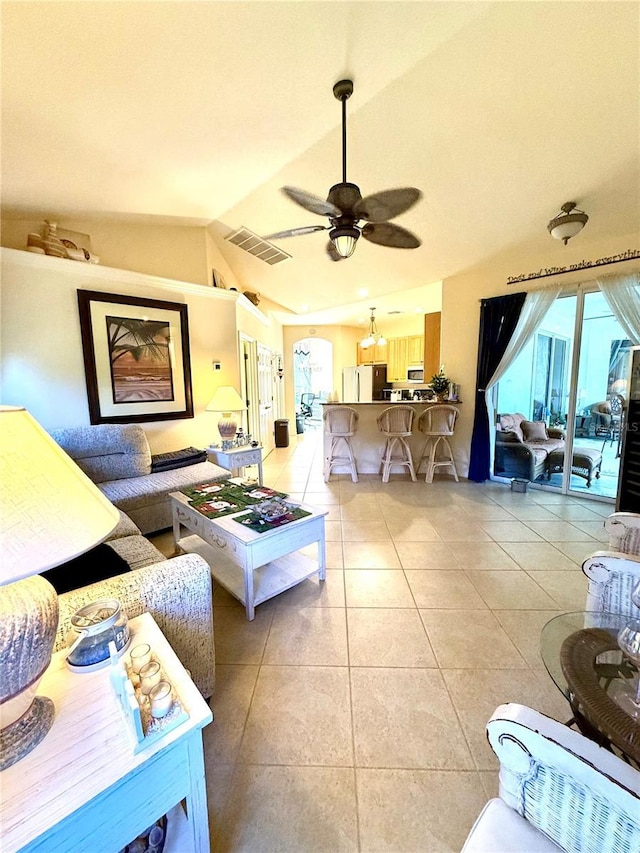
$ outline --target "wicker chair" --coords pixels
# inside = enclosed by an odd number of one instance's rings
[[[627,554],[640,555],[640,514],[629,512],[615,512],[608,517],[604,523],[605,529],[609,535],[609,549]]]
[[[458,415],[458,410],[455,406],[445,405],[437,405],[428,407],[420,416],[418,422],[418,429],[427,437],[416,467],[418,473],[423,460],[426,460],[425,482],[432,483],[436,468],[450,469],[457,483],[459,480],[451,446],[448,439],[453,436]],[[438,459],[437,452],[440,444],[442,453]]]
[[[349,466],[353,483],[358,482],[356,462],[350,440],[357,430],[358,414],[356,410],[347,406],[336,406],[334,407],[326,407],[323,412],[324,428],[325,433],[330,439],[324,466],[324,481],[329,482],[332,466]]]
[[[462,849],[462,853],[535,853],[629,853],[640,850],[640,773],[616,756],[574,731],[525,706],[508,703],[497,708],[487,725],[488,739],[500,762],[499,797],[489,801],[476,821]]]
[[[384,409],[377,418],[377,426],[386,438],[386,442],[381,462],[382,482],[388,483],[391,466],[408,466],[412,481],[417,480],[410,449],[406,440],[411,435],[414,416],[414,409],[408,406],[393,405]],[[396,448],[398,452],[394,457],[393,453]]]

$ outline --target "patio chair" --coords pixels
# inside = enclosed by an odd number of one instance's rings
[[[609,549],[628,554],[640,555],[640,514],[631,512],[614,512],[605,519],[604,526],[609,535]]]
[[[313,404],[316,398],[315,393],[302,393],[300,400],[300,412],[305,420],[313,417]]]
[[[530,708],[515,703],[498,706],[487,725],[487,737],[500,762],[499,796],[486,804],[465,842],[462,853],[587,853],[620,853],[640,850],[640,773],[618,757],[578,733]]]

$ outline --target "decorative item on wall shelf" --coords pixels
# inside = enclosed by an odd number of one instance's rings
[[[212,282],[214,287],[221,289],[228,289],[225,282],[220,272],[215,269],[212,269]]]
[[[78,299],[90,418],[91,423],[134,423],[193,417],[187,304],[78,289]]]
[[[91,252],[91,239],[88,235],[73,231],[58,228],[56,223],[45,220],[43,228],[44,237],[35,232],[27,235],[27,251],[89,263],[99,263],[100,258]]]
[[[247,291],[243,291],[243,293],[247,298],[251,302],[256,306],[258,306],[260,301],[260,294],[256,292]]]

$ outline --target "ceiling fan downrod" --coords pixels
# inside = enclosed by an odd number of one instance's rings
[[[346,128],[346,102],[353,92],[353,80],[342,80],[333,85],[333,89],[334,97],[341,101],[342,107],[342,182],[346,184],[347,180],[346,174],[347,174]]]

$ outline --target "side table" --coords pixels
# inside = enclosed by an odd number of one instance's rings
[[[554,617],[543,627],[541,635],[541,655],[551,678],[569,701],[576,723],[584,734],[604,746],[615,747],[628,759],[640,764],[640,722],[628,713],[616,701],[617,690],[622,680],[628,681],[636,676],[636,666],[623,656],[617,644],[617,634],[631,617],[603,612],[571,612]]]
[[[43,741],[27,756],[0,774],[2,842],[3,853],[66,853],[88,849],[95,853],[112,853],[123,848],[162,815],[169,813],[164,853],[210,853],[202,738],[201,731],[211,720],[213,715],[150,614],[146,613],[129,621],[133,645],[148,642],[178,694],[190,718],[135,755],[126,720],[111,684],[109,666],[91,673],[76,674],[67,669],[64,650],[54,655],[37,691],[55,701],[55,723]],[[179,803],[186,799],[188,818]]]
[[[225,450],[215,447],[207,447],[206,450],[209,461],[213,462],[221,467],[231,471],[234,476],[241,476],[240,471],[246,466],[254,464],[258,466],[259,484],[263,486],[262,451],[263,447],[254,447],[246,446]]]

